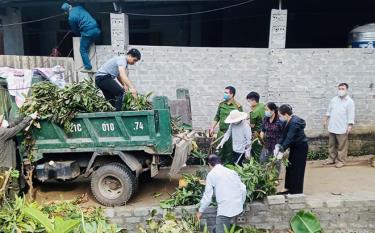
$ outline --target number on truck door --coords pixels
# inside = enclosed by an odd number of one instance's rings
[[[135,126],[134,130],[143,130],[144,128],[143,123],[141,122],[134,122]]]
[[[114,131],[115,129],[114,124],[112,123],[103,123],[102,125],[102,129],[104,132],[109,131]]]
[[[81,132],[82,131],[82,127],[81,124],[73,124],[71,130],[71,132]]]

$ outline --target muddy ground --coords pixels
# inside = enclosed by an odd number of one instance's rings
[[[375,168],[370,166],[369,158],[373,156],[365,156],[358,158],[351,158],[346,166],[339,169],[332,166],[327,167],[322,165],[323,161],[312,161],[307,164],[304,189],[305,194],[330,193],[336,195],[343,193],[362,191],[375,192]],[[133,198],[129,201],[128,206],[133,207],[139,207],[144,206],[157,205],[161,199],[165,199],[169,197],[169,193],[172,193],[178,185],[178,178],[170,179],[168,176],[168,170],[165,169],[160,171],[159,175],[154,179],[145,183],[140,183],[138,191]],[[78,196],[86,193],[88,197],[88,201],[83,205],[99,205],[92,196],[90,189],[90,183],[87,181],[78,181],[70,183],[45,184],[37,186],[36,199],[38,203],[46,203],[57,200],[66,200],[73,199]],[[185,167],[183,172],[188,173],[192,173],[197,168],[193,166]],[[278,189],[282,191],[283,180],[281,179]],[[280,178],[283,178],[285,169],[283,168]]]

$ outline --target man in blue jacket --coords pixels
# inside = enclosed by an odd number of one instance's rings
[[[89,49],[92,44],[97,41],[100,37],[101,32],[98,26],[96,21],[90,14],[83,6],[73,6],[67,3],[64,3],[61,8],[64,11],[68,12],[69,15],[68,20],[70,26],[73,33],[81,36],[80,45],[80,51],[84,67],[84,71],[88,72],[92,70],[92,67],[89,56]]]

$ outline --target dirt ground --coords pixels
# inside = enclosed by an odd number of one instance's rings
[[[369,192],[375,192],[375,168],[370,166],[369,159],[373,156],[366,156],[359,158],[350,159],[347,166],[339,169],[332,166],[327,167],[322,165],[323,161],[316,161],[308,162],[306,169],[305,182],[304,190],[306,195],[321,193],[329,193],[333,194],[350,193],[358,191]],[[168,179],[168,170],[161,170],[158,176],[150,181],[145,183],[140,183],[139,189],[132,199],[126,204],[130,207],[138,207],[143,206],[158,205],[159,201],[169,197],[169,193],[173,193],[178,184],[178,178],[172,179]],[[99,205],[92,196],[90,189],[90,183],[87,181],[78,181],[70,183],[45,184],[37,186],[36,199],[38,203],[46,203],[57,200],[70,200],[80,195],[87,194],[88,202],[84,205]],[[196,167],[187,167],[181,172],[186,173],[193,173]],[[278,189],[282,191],[283,180],[281,180]],[[284,176],[285,169],[283,168],[280,178]]]

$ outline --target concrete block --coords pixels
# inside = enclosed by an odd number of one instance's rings
[[[257,202],[257,201],[252,203],[248,205],[246,206],[248,206],[250,211],[256,212],[261,211],[265,211],[269,209],[269,206],[266,204],[262,202]]]
[[[290,204],[288,205],[290,209],[295,210],[300,210],[305,208],[306,206],[306,204],[304,203],[300,204]]]
[[[290,204],[296,204],[305,203],[306,199],[306,196],[303,194],[288,194],[287,197],[287,202]]]
[[[306,202],[306,203],[308,207],[313,209],[316,208],[322,208],[324,205],[324,200],[319,199],[315,199],[311,200],[307,199]]]
[[[129,217],[133,216],[133,211],[131,209],[127,209],[129,210],[123,208],[119,209],[115,208],[114,210],[115,212],[115,216],[118,217]]]
[[[148,207],[139,207],[135,209],[134,210],[134,216],[144,216],[148,217],[152,209],[151,209]]]
[[[285,204],[285,197],[282,195],[275,195],[273,196],[269,196],[267,197],[267,201],[269,205],[276,205]]]
[[[276,223],[274,224],[270,223],[261,223],[259,224],[254,224],[255,227],[259,229],[270,230],[274,228],[274,225],[278,224]]]
[[[124,221],[127,223],[140,223],[142,222],[144,218],[140,217],[127,217],[129,218],[125,218]]]
[[[325,202],[325,206],[329,208],[340,207],[344,206],[343,205],[343,201],[341,200],[328,200]]]
[[[247,221],[252,224],[259,223],[261,223],[266,222],[266,218],[268,217],[265,216],[251,216],[253,217],[248,217]]]

